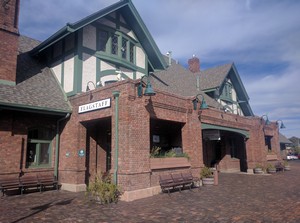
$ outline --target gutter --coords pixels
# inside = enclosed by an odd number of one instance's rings
[[[59,143],[60,139],[59,130],[59,123],[64,120],[68,118],[70,115],[70,113],[67,113],[66,116],[58,120],[57,123],[56,139],[56,143],[55,152],[56,156],[55,157],[55,162],[54,175],[57,180],[58,178],[58,169],[59,153]]]
[[[113,176],[113,181],[117,186],[117,180],[118,166],[118,162],[119,144],[119,130],[118,132],[119,126],[119,99],[120,91],[114,91],[113,94],[115,101],[115,160]]]

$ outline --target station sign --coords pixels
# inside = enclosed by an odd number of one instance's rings
[[[111,98],[106,98],[108,99],[101,100],[87,104],[86,104],[79,106],[78,111],[79,115],[81,113],[89,112],[90,111],[97,110],[110,107],[111,105]]]

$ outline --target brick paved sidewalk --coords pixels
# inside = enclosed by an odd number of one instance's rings
[[[191,191],[186,190],[181,193],[161,194],[152,197],[131,202],[119,202],[118,204],[102,205],[96,204],[85,199],[84,193],[74,193],[63,191],[49,191],[42,193],[33,193],[29,194],[12,196],[6,196],[0,199],[0,223],[13,222],[125,222],[237,222],[300,222],[300,160],[295,161],[290,161],[292,170],[271,175],[265,175],[261,176],[255,175],[231,173],[220,173],[219,186],[201,187],[200,192],[196,189]]]

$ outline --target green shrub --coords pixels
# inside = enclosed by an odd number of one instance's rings
[[[213,173],[211,169],[209,167],[205,166],[201,169],[200,173],[200,177],[201,179],[206,178],[211,178],[213,177]]]
[[[103,176],[96,176],[95,181],[90,183],[88,187],[87,186],[86,196],[87,196],[101,203],[102,204],[106,204],[114,202],[117,203],[120,198],[121,194],[122,194],[120,189],[118,186],[111,182],[111,177],[109,176],[105,176],[101,175]]]
[[[270,163],[268,163],[266,167],[267,170],[275,170],[276,169],[274,165]]]

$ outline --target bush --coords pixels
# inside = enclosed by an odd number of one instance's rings
[[[88,187],[85,195],[101,203],[102,204],[106,204],[114,202],[117,203],[119,200],[122,193],[121,192],[119,187],[111,182],[111,177],[109,176],[105,176],[101,175],[103,176],[96,176],[95,181],[90,183]]]
[[[268,163],[266,167],[267,170],[275,170],[276,169],[274,165],[270,163]]]
[[[208,167],[206,166],[202,168],[200,172],[200,177],[201,179],[206,178],[211,178],[213,177],[213,173],[211,169]]]

